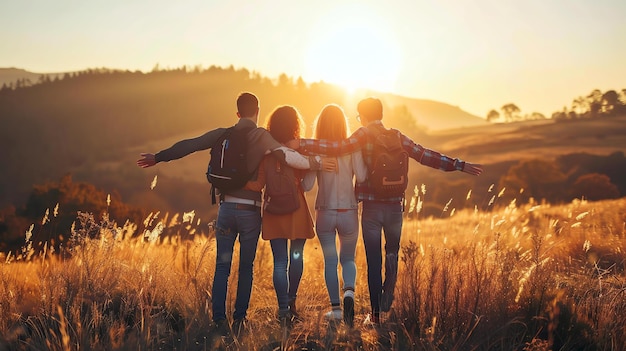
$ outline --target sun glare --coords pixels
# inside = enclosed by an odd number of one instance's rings
[[[311,36],[309,47],[306,58],[306,74],[309,80],[317,81],[321,80],[340,85],[352,92],[360,88],[365,88],[383,91],[392,91],[395,87],[401,63],[399,49],[395,42],[394,36],[386,30],[386,26],[381,21],[363,16],[357,16],[357,19],[351,21],[339,14],[322,21]]]

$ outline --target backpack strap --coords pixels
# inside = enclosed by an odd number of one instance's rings
[[[210,188],[212,203],[214,206],[216,203],[216,193],[215,189],[216,190],[214,186],[212,184],[211,186],[211,190]]]
[[[210,189],[211,195],[212,203],[214,206],[217,202],[216,201],[217,197],[216,196],[216,189],[212,184],[211,186],[211,191]],[[224,198],[225,194],[220,193],[219,195],[220,203],[224,200]]]
[[[393,131],[397,134],[397,130],[393,129],[387,129],[383,126],[378,124],[374,125],[371,125],[367,127],[365,127],[367,132],[367,134],[371,139],[369,140],[373,143],[377,143],[379,137],[384,134]]]
[[[226,138],[230,135],[235,127],[235,125],[232,126],[228,128],[226,128],[222,135],[219,137],[211,147],[211,149],[215,147]],[[217,202],[216,194],[216,190],[215,186],[211,185],[211,187],[210,191],[211,195],[212,205],[215,205]],[[220,202],[223,201],[224,194],[220,194],[219,196],[220,198]]]

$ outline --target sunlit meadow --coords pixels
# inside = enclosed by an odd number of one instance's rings
[[[212,223],[204,223],[191,212],[179,215],[152,214],[142,223],[115,224],[105,216],[98,218],[88,213],[79,213],[64,250],[34,252],[31,245],[32,228],[25,235],[24,249],[0,257],[0,350],[372,350],[620,350],[626,343],[626,278],[624,274],[626,242],[626,199],[598,202],[579,200],[564,205],[499,203],[501,194],[494,194],[490,203],[461,209],[445,207],[438,218],[422,218],[420,212],[426,189],[420,188],[407,200],[396,298],[391,311],[383,315],[381,326],[370,322],[364,249],[360,240],[357,249],[356,317],[354,329],[326,322],[322,316],[330,307],[323,276],[323,258],[317,239],[309,240],[305,248],[305,270],[296,305],[305,318],[290,330],[283,330],[276,319],[277,305],[272,283],[272,257],[268,242],[260,241],[256,262],[248,332],[239,339],[219,336],[212,331],[210,305],[215,253]],[[228,310],[232,311],[236,289],[238,254],[235,254],[229,288]],[[46,213],[41,223],[53,223],[58,207]]]

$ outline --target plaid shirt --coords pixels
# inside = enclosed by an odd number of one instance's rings
[[[380,120],[371,123],[366,127],[362,127],[358,129],[347,139],[340,141],[336,141],[309,139],[300,139],[300,145],[299,152],[311,154],[334,155],[338,155],[350,153],[361,150],[365,163],[369,168],[372,163],[374,143],[370,136],[366,128],[385,128]],[[466,162],[459,159],[451,158],[417,144],[407,137],[400,133],[402,145],[410,157],[423,165],[444,171],[462,171]],[[399,202],[403,201],[404,197],[386,197],[386,198],[375,196],[370,189],[369,178],[365,182],[356,184],[355,191],[356,197],[358,201],[366,201]]]

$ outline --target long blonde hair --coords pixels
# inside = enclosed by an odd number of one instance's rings
[[[317,116],[315,124],[314,136],[316,139],[335,140],[342,140],[347,138],[348,128],[348,123],[344,112],[342,108],[335,104],[328,104],[323,108],[318,116]]]

